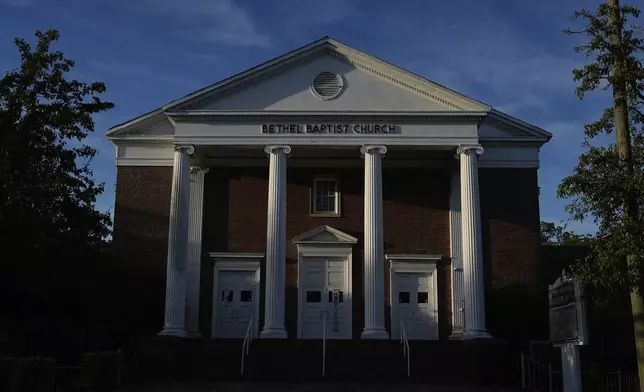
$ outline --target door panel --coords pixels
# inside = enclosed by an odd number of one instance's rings
[[[219,295],[215,314],[217,324],[215,327],[215,337],[228,338],[244,338],[250,321],[254,314],[255,306],[255,301],[258,301],[255,279],[255,272],[251,271],[219,271],[218,287]]]
[[[402,319],[408,339],[413,340],[418,340],[433,339],[435,335],[437,325],[434,316],[434,302],[432,297],[434,292],[429,275],[418,273],[397,273],[394,275],[395,283],[395,291],[393,297],[394,322],[397,323],[396,329],[400,329],[400,322]]]
[[[301,311],[302,333],[301,337],[305,339],[318,339],[323,337],[323,319],[326,318],[326,335],[328,339],[337,339],[350,338],[350,308],[347,289],[347,264],[346,260],[323,258],[306,258],[302,260],[301,289],[300,299],[302,304]]]

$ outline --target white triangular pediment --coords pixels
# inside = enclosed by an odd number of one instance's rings
[[[256,84],[217,96],[189,105],[189,110],[244,111],[370,111],[461,111],[466,109],[462,105],[444,99],[440,101],[427,94],[423,94],[421,90],[415,91],[397,82],[396,78],[384,73],[378,74],[362,68],[343,57],[339,57],[332,51],[324,50],[321,55],[315,56],[307,61],[296,62]],[[316,95],[311,88],[315,77],[323,72],[331,72],[341,78],[343,86],[338,95],[332,99],[323,99]]]
[[[324,225],[297,236],[292,241],[297,244],[309,244],[313,243],[324,244],[353,244],[357,243],[357,238],[329,226]]]
[[[106,133],[112,139],[134,136],[153,137],[174,135],[174,123],[168,116],[177,113],[200,115],[204,113],[343,113],[422,113],[427,114],[452,112],[456,115],[469,112],[499,114],[489,106],[414,74],[329,38],[322,39],[169,103],[158,109],[114,127]],[[550,135],[546,132],[528,124],[518,122],[506,115],[499,115],[500,122],[490,122],[479,129],[480,140],[523,139],[534,136],[538,139],[549,139]],[[340,93],[329,99],[321,99],[311,88],[315,77],[325,70],[340,77],[343,86]]]

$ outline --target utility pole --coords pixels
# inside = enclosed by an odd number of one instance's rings
[[[628,106],[626,82],[626,63],[622,40],[622,20],[619,0],[606,0],[610,10],[609,18],[610,34],[610,40],[614,49],[614,61],[612,69],[613,83],[613,105],[616,142],[621,163],[625,165],[629,177],[634,178],[634,167],[631,146],[631,140],[628,113]],[[633,318],[640,387],[640,392],[644,392],[644,300],[638,287],[631,291],[630,299]],[[636,195],[629,188],[625,200],[624,211],[627,225],[631,226],[637,218],[638,207]],[[641,270],[640,261],[637,254],[629,253],[626,259],[628,266],[634,268],[639,277]]]

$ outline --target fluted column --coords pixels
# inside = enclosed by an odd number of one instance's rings
[[[285,275],[286,221],[286,155],[290,153],[292,147],[285,145],[271,145],[264,148],[270,159],[269,167],[268,204],[267,227],[265,303],[265,321],[263,329],[260,335],[261,338],[271,338],[284,339],[288,336],[285,327]]]
[[[364,321],[365,325],[361,335],[362,339],[388,339],[389,335],[384,327],[384,256],[382,198],[382,157],[387,151],[386,146],[362,146],[360,150],[364,156],[365,164],[364,211],[364,308],[365,314]]]
[[[190,161],[190,155],[194,153],[194,146],[175,146],[171,200],[169,222],[168,255],[167,264],[165,311],[164,329],[158,334],[163,335],[183,337],[187,335],[185,325],[186,279],[186,264],[188,240],[189,181]]]
[[[199,330],[200,276],[202,248],[203,195],[205,174],[210,170],[206,168],[192,167],[190,170],[190,192],[189,215],[188,243],[187,262],[187,281],[186,318],[185,322],[188,337],[195,338],[200,338],[201,334]]]
[[[463,276],[462,244],[461,217],[461,197],[460,170],[451,172],[450,200],[449,201],[450,211],[449,215],[450,223],[450,246],[451,268],[452,310],[452,321],[453,329],[449,339],[460,339],[463,331],[464,311],[463,307],[464,303]]]
[[[461,207],[462,255],[464,272],[463,277],[465,304],[465,329],[463,333],[463,339],[489,338],[491,336],[486,332],[485,319],[484,278],[482,246],[482,237],[479,196],[478,165],[478,155],[483,154],[483,147],[478,145],[458,146],[457,153],[460,157]]]

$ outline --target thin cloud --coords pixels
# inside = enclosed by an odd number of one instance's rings
[[[149,3],[158,11],[171,16],[174,22],[179,24],[178,28],[182,35],[203,43],[213,43],[241,47],[268,47],[270,43],[269,35],[258,31],[257,27],[248,11],[238,5],[232,0],[186,0],[179,2],[172,0],[162,0]]]
[[[396,50],[394,57],[402,58],[402,63],[413,71],[424,74],[447,86],[514,114],[534,108],[544,114],[553,110],[550,100],[552,96],[573,96],[575,86],[572,77],[572,69],[581,65],[583,60],[571,50],[563,56],[541,42],[528,39],[505,20],[483,9],[476,9],[475,16],[463,16],[459,14],[457,18],[436,17],[419,28],[418,23],[411,26],[401,25],[396,34],[407,41],[406,45]]]
[[[158,72],[149,67],[129,63],[114,61],[102,61],[90,60],[89,66],[97,71],[125,77],[142,78],[154,81],[185,87],[196,88],[202,85],[203,82],[185,76]]]

